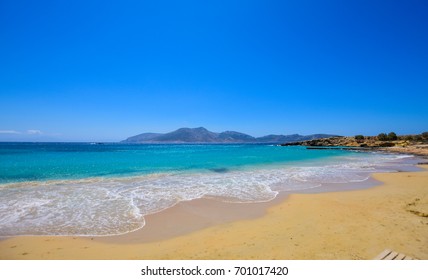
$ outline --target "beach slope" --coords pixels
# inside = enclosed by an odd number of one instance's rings
[[[374,174],[373,178],[383,183],[379,186],[362,190],[309,194],[293,194],[278,203],[271,204],[264,213],[242,220],[223,221],[187,231],[158,240],[138,239],[138,232],[134,232],[132,240],[127,241],[126,236],[106,238],[60,237],[48,236],[25,236],[9,238],[0,241],[0,259],[372,259],[386,248],[392,249],[418,259],[428,259],[428,170],[425,166],[423,172],[405,172]],[[206,211],[216,211],[211,208],[207,210],[202,202],[200,208],[177,215],[172,215],[171,220],[183,219],[183,225],[190,224],[197,214]],[[227,213],[229,204],[221,203],[222,211]],[[164,213],[162,217],[168,224],[168,219]],[[148,221],[146,230],[151,226]]]

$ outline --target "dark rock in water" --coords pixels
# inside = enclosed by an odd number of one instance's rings
[[[225,173],[229,171],[229,169],[225,168],[213,168],[208,170],[218,173]]]

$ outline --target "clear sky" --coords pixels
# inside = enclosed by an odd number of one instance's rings
[[[393,131],[399,134],[421,133],[428,130],[428,1],[325,0],[255,1],[160,1],[41,1],[0,0],[0,140],[117,141],[142,132],[167,132],[182,127],[205,127],[212,131],[234,130],[254,135],[332,133],[344,135],[364,134],[369,135]]]

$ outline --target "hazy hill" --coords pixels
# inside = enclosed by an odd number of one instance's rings
[[[143,133],[138,135],[130,137],[123,141],[121,142],[127,142],[134,143],[150,141],[155,138],[164,134],[156,133]]]
[[[247,134],[234,131],[227,131],[219,133],[212,132],[202,127],[197,128],[181,128],[172,132],[163,134],[157,133],[144,133],[130,137],[122,141],[124,143],[284,143],[309,140],[331,137],[336,135],[322,134],[316,134],[304,136],[299,134],[287,135],[269,135],[256,138]]]

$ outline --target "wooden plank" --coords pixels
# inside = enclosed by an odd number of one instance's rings
[[[396,256],[395,260],[404,260],[406,256],[402,253],[399,253],[397,257]]]
[[[389,249],[386,249],[375,258],[375,260],[413,260],[416,258],[409,257],[402,253],[398,253]]]
[[[394,251],[392,251],[389,255],[384,258],[384,260],[394,260],[398,255],[398,253]]]
[[[386,249],[376,257],[375,256],[375,260],[382,260],[389,255],[392,251],[393,250],[387,249]]]

